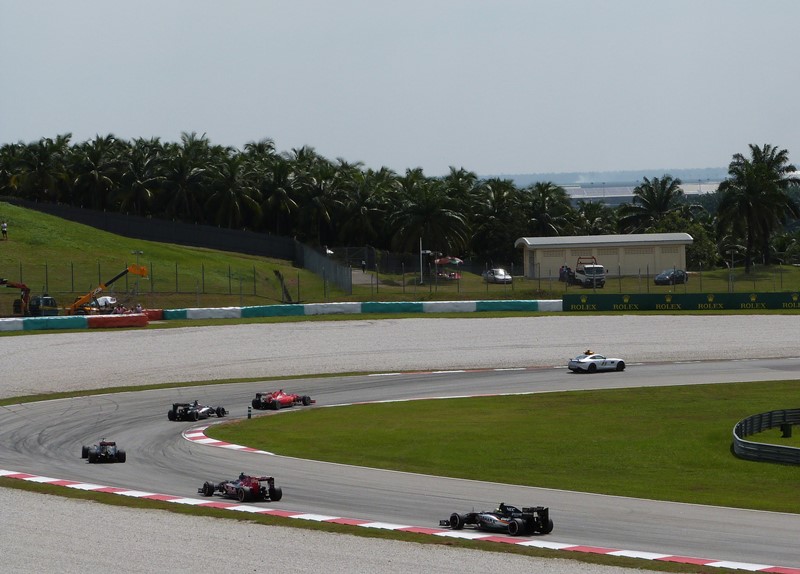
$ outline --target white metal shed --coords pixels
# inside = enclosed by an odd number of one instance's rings
[[[578,257],[595,257],[598,263],[604,266],[608,275],[617,276],[653,275],[665,269],[674,268],[686,269],[686,246],[693,244],[693,238],[688,233],[652,233],[643,234],[543,237],[521,237],[515,243],[515,247],[523,249],[524,274],[525,278],[558,278],[561,266],[575,267]]]

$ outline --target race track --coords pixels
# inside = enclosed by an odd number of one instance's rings
[[[409,320],[238,326],[156,331],[44,335],[3,338],[0,354],[3,365],[31,354],[33,346],[50,358],[29,371],[28,381],[16,378],[1,387],[6,396],[52,389],[57,380],[48,374],[60,371],[59,386],[74,388],[162,382],[158,362],[165,363],[169,381],[332,371],[481,368],[478,372],[337,377],[286,382],[287,389],[312,395],[320,406],[358,401],[581,388],[676,384],[800,378],[800,360],[794,358],[798,331],[794,317],[722,317],[679,317],[604,317],[507,319]],[[179,435],[190,424],[167,422],[166,409],[174,401],[195,399],[228,407],[232,417],[243,416],[255,391],[275,388],[275,384],[244,384],[105,395],[6,407],[0,432],[0,468],[191,497],[204,480],[229,478],[244,470],[274,474],[285,492],[279,508],[430,527],[456,509],[493,506],[499,501],[550,506],[557,529],[549,536],[560,542],[765,564],[800,566],[796,541],[800,516],[705,507],[403,474],[217,449],[188,442]],[[560,368],[566,357],[585,345],[625,358],[630,367],[624,374],[572,375]],[[80,445],[94,443],[102,436],[114,437],[129,453],[126,465],[89,466],[78,456]],[[603,322],[603,334],[566,350],[569,330],[584,327],[587,320]],[[703,354],[699,346],[711,331],[715,344]],[[768,342],[754,337],[760,330],[770,334]],[[654,323],[663,336],[659,342],[652,335]],[[623,352],[626,345],[641,352]],[[769,356],[761,360],[731,360]]]

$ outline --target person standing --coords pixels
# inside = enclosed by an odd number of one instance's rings
[[[3,240],[7,240],[7,223],[4,219],[0,225],[0,230],[2,234],[2,238]]]

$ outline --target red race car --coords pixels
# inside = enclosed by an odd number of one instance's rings
[[[252,408],[264,410],[265,409],[280,410],[278,409],[300,405],[307,406],[315,403],[316,401],[312,400],[310,396],[287,393],[282,389],[272,392],[256,393],[255,397],[252,401]]]
[[[197,491],[205,496],[210,497],[217,493],[229,498],[234,498],[241,502],[260,501],[279,501],[282,497],[282,487],[275,486],[274,478],[270,476],[251,476],[241,473],[237,479],[224,481],[217,483],[207,481]]]

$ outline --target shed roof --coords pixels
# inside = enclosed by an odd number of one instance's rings
[[[688,233],[647,233],[641,234],[606,235],[542,237],[523,237],[516,240],[515,247],[525,247],[529,249],[542,248],[566,248],[590,245],[594,247],[638,245],[652,245],[656,244],[663,245],[689,245],[693,243],[693,239]]]

